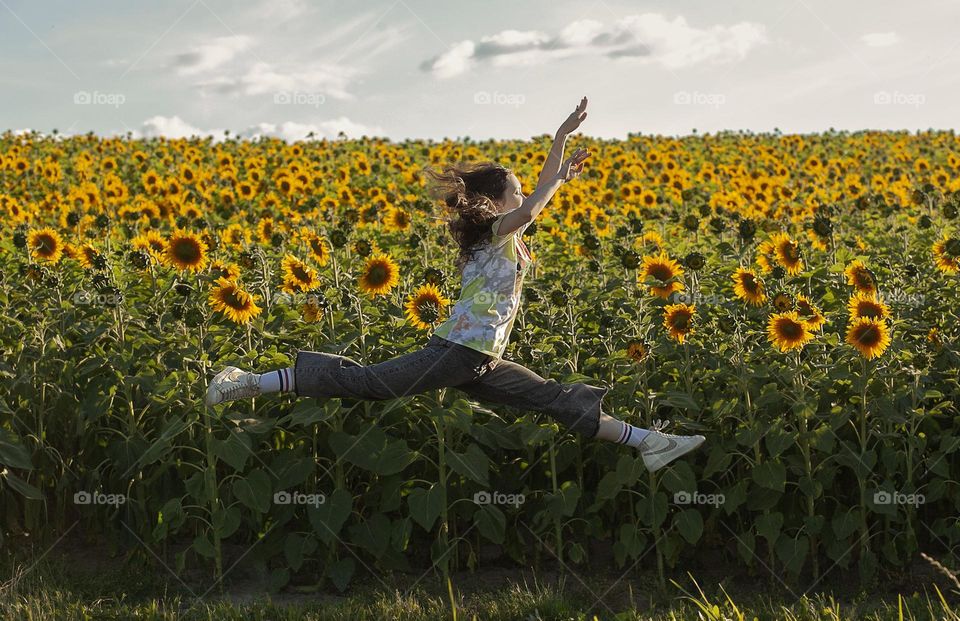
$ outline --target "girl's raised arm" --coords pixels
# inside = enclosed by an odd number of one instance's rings
[[[586,109],[588,101],[585,95],[576,108],[561,125],[557,131],[550,151],[545,161],[536,186],[538,189],[558,174],[562,164],[566,137],[578,128],[587,115]]]

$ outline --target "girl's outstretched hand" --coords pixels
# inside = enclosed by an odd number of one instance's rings
[[[581,123],[587,116],[586,108],[588,102],[586,97],[584,96],[576,108],[561,125],[558,131],[558,134],[563,135],[568,135],[577,129],[578,129]]]
[[[579,147],[573,154],[562,163],[558,174],[561,179],[565,182],[569,181],[579,176],[583,170],[583,163],[590,155],[589,151]]]

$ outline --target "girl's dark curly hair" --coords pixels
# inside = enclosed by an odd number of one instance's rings
[[[501,199],[508,185],[509,169],[492,162],[479,163],[463,163],[446,166],[441,173],[428,168],[425,172],[433,183],[432,191],[435,197],[442,199],[448,213],[447,224],[450,233],[459,246],[460,251],[456,261],[457,268],[461,271],[479,243],[489,239],[491,234],[490,225],[499,214],[494,202]]]

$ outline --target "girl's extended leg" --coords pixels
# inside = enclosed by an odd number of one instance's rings
[[[602,412],[602,399],[610,389],[579,383],[560,383],[552,379],[546,379],[526,367],[500,358],[475,380],[455,387],[478,399],[510,405],[522,409],[545,413],[566,428],[587,438],[605,440],[638,447],[647,468],[652,471],[659,469],[674,459],[698,447],[705,440],[703,436],[678,436],[640,428],[621,421]]]
[[[302,351],[298,352],[294,368],[294,392],[299,396],[326,398],[343,397],[357,399],[382,400],[403,397],[472,380],[477,377],[486,361],[486,354],[436,338],[423,348],[376,364],[363,365],[350,358],[329,353]]]
[[[433,336],[423,348],[376,364],[363,365],[346,356],[322,352],[298,351],[294,367],[259,374],[228,367],[215,376],[208,387],[207,404],[211,405],[235,399],[253,397],[272,391],[293,391],[298,397],[343,398],[378,400],[397,398],[473,380],[485,369],[488,359],[487,355],[438,337]]]

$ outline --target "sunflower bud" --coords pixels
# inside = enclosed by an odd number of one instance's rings
[[[641,260],[640,254],[631,249],[623,249],[620,256],[622,266],[627,269],[636,269],[640,266]]]
[[[187,326],[192,328],[199,327],[203,323],[204,317],[202,311],[195,307],[191,307],[186,313],[184,319]]]
[[[442,285],[444,280],[444,275],[441,269],[434,268],[427,268],[424,273],[424,278],[425,282],[433,285],[438,286]]]
[[[148,268],[150,258],[149,254],[145,251],[141,249],[133,249],[127,255],[129,264],[136,269],[140,270]]]
[[[704,267],[705,263],[705,258],[700,252],[690,252],[684,259],[684,264],[690,269],[694,271],[698,271]]]

